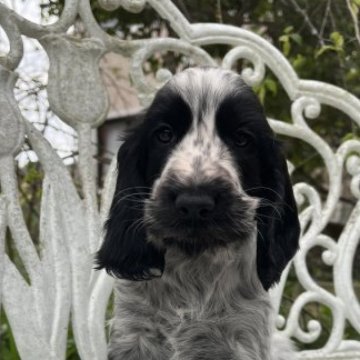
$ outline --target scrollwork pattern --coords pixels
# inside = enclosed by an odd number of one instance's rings
[[[293,337],[304,343],[314,342],[322,332],[321,322],[310,320],[304,330],[298,322],[305,305],[314,302],[327,306],[332,313],[333,323],[329,338],[321,349],[299,352],[299,359],[360,359],[360,343],[342,339],[346,320],[360,333],[360,306],[353,287],[352,274],[355,252],[359,244],[360,232],[360,142],[356,140],[345,141],[335,152],[307,123],[319,115],[324,104],[344,112],[355,124],[360,125],[360,101],[353,95],[338,87],[316,81],[299,79],[291,65],[275,47],[259,36],[245,29],[219,24],[190,24],[170,0],[99,0],[100,6],[109,11],[122,6],[126,11],[141,12],[145,6],[150,6],[169,23],[177,37],[126,41],[105,33],[97,23],[91,11],[90,1],[66,0],[62,14],[55,24],[45,26],[33,23],[0,3],[0,25],[8,36],[10,47],[8,54],[0,59],[0,179],[1,185],[0,208],[0,299],[10,323],[22,359],[61,359],[65,357],[67,329],[70,313],[77,349],[82,359],[106,359],[105,313],[112,286],[112,280],[102,272],[92,272],[92,255],[101,241],[101,224],[105,220],[114,188],[115,158],[112,163],[103,188],[98,189],[92,155],[91,128],[99,126],[106,116],[108,100],[99,76],[98,61],[104,53],[114,51],[130,59],[130,76],[143,104],[149,104],[157,88],[173,75],[168,69],[160,69],[156,76],[157,84],[149,83],[143,71],[144,63],[158,51],[172,51],[186,56],[195,64],[233,68],[239,60],[245,60],[251,64],[242,71],[243,78],[251,86],[261,84],[268,68],[280,82],[292,102],[291,108],[292,122],[286,123],[277,119],[269,119],[270,126],[279,134],[304,141],[314,149],[323,159],[329,180],[329,191],[324,201],[315,188],[306,183],[295,184],[294,189],[297,201],[302,210],[300,214],[302,229],[301,247],[292,264],[287,267],[278,286],[272,290],[274,308],[278,311],[289,271],[292,266],[304,291],[294,302],[287,317],[279,315],[276,322],[286,336]],[[20,112],[13,94],[14,83],[17,76],[15,71],[23,55],[22,35],[38,39],[49,55],[50,63],[48,91],[50,104],[60,117],[77,131],[79,136],[79,166],[83,199],[81,199],[66,168],[50,145]],[[38,253],[26,227],[20,205],[13,159],[23,143],[26,134],[37,154],[45,173],[41,209],[40,236],[42,251]],[[345,171],[351,176],[350,190],[357,202],[337,242],[323,233],[338,203],[343,185],[342,180]],[[332,270],[335,294],[321,287],[310,274],[306,258],[309,251],[316,246],[323,248],[322,260]],[[30,284],[26,282],[4,251],[4,242],[7,227],[30,278]],[[211,44],[224,44],[232,47],[220,63],[209,55],[202,47]],[[66,32],[79,16],[89,37],[81,40],[72,39]],[[74,64],[71,80],[63,74],[70,55]],[[81,95],[76,76],[82,77],[82,86],[91,90]],[[78,107],[73,98],[77,97],[84,107]],[[25,304],[33,304],[34,310],[29,312]],[[99,205],[98,191],[102,194]]]

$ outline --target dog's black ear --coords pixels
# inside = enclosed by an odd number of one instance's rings
[[[297,251],[299,242],[300,228],[296,204],[287,168],[286,162],[278,142],[271,140],[270,148],[267,149],[268,153],[266,156],[269,161],[262,169],[263,175],[261,194],[256,194],[262,199],[257,210],[258,237],[257,240],[257,264],[258,274],[264,288],[267,290],[275,283],[279,281],[282,272]]]
[[[105,237],[102,245],[97,254],[97,269],[105,268],[108,273],[119,278],[134,280],[147,280],[162,274],[164,267],[164,253],[147,241],[146,232],[144,226],[144,202],[149,195],[150,189],[147,185],[144,178],[146,159],[146,153],[139,128],[129,136],[121,147],[118,153],[118,174],[116,187],[108,219],[105,225]]]

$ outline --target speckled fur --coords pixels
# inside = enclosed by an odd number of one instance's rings
[[[146,281],[116,280],[115,295],[115,314],[111,324],[111,334],[109,348],[109,359],[114,360],[293,360],[294,356],[290,342],[274,332],[273,317],[269,296],[261,284],[256,269],[256,243],[257,229],[253,214],[256,208],[257,200],[246,197],[253,204],[249,208],[249,217],[253,231],[247,237],[223,247],[208,250],[195,257],[190,257],[174,248],[168,248],[165,257],[165,270],[161,277]],[[193,122],[191,128],[171,154],[161,174],[153,185],[150,200],[155,200],[163,184],[174,174],[184,182],[190,179],[198,181],[205,177],[220,176],[227,180],[239,196],[247,197],[241,186],[241,178],[229,151],[216,132],[214,119],[217,106],[226,93],[230,91],[241,91],[232,72],[216,69],[190,69],[172,78],[168,86],[178,91],[193,111]],[[161,244],[161,240],[152,238],[150,233],[149,240]]]
[[[273,340],[274,348],[270,347],[273,328],[271,320],[272,312],[269,296],[263,289],[257,276],[255,263],[256,249],[255,235],[240,244],[236,243],[226,249],[204,253],[194,260],[174,251],[169,251],[166,256],[167,266],[162,278],[144,282],[133,282],[125,280],[117,280],[115,297],[116,301],[114,318],[111,325],[111,338],[108,357],[113,360],[220,360],[293,360],[293,354],[290,344],[277,333]]]

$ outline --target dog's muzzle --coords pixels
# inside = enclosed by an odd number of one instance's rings
[[[189,253],[198,253],[208,248],[223,246],[231,242],[243,239],[253,229],[255,209],[254,201],[245,194],[241,194],[229,183],[222,179],[214,179],[200,183],[175,181],[172,176],[171,180],[166,180],[163,184],[159,184],[156,195],[151,197],[148,201],[145,208],[145,217],[150,241],[162,247],[176,246]]]

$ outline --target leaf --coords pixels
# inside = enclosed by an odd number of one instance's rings
[[[284,33],[287,34],[289,34],[293,32],[294,28],[293,26],[288,26],[284,29]]]
[[[282,50],[285,56],[288,56],[291,50],[291,46],[290,42],[289,37],[288,35],[284,35],[279,38],[280,42],[282,42]]]
[[[359,137],[355,134],[351,132],[349,133],[348,133],[344,136],[341,138],[342,143],[343,142],[350,140],[359,140]]]
[[[273,80],[268,78],[268,79],[265,80],[265,84],[266,88],[267,89],[274,95],[278,94],[277,93],[277,83]]]
[[[357,80],[359,77],[360,73],[360,69],[354,68],[350,68],[348,72],[346,74],[346,80],[348,81],[353,80]]]
[[[303,55],[299,54],[293,59],[292,63],[293,67],[298,70],[299,69],[305,64],[306,64],[306,59]]]
[[[322,46],[315,54],[315,58],[317,58],[321,56],[323,54],[328,51],[333,51],[337,52],[340,50],[336,47],[331,45],[324,45],[326,46]]]
[[[264,104],[266,94],[266,90],[265,86],[261,86],[263,87],[260,87],[258,94],[259,98],[261,103]]]
[[[344,44],[344,39],[342,35],[338,32],[335,32],[331,33],[330,37],[334,44],[337,48],[342,49]]]
[[[332,40],[333,45],[325,45],[323,46],[316,52],[315,57],[316,58],[320,56],[324,53],[330,50],[330,51],[334,51],[340,53],[344,51],[343,47],[344,43],[344,39],[342,35],[338,32],[332,32],[330,36],[331,42]]]
[[[302,45],[302,37],[297,33],[287,34],[286,31],[288,31],[288,28],[286,28],[284,32],[286,33],[285,34],[279,37],[279,40],[282,44],[282,49],[285,56],[287,56],[290,54],[291,48],[291,41],[292,41],[299,45]]]
[[[302,38],[300,34],[296,33],[290,35],[291,40],[292,40],[299,45],[302,45]]]

